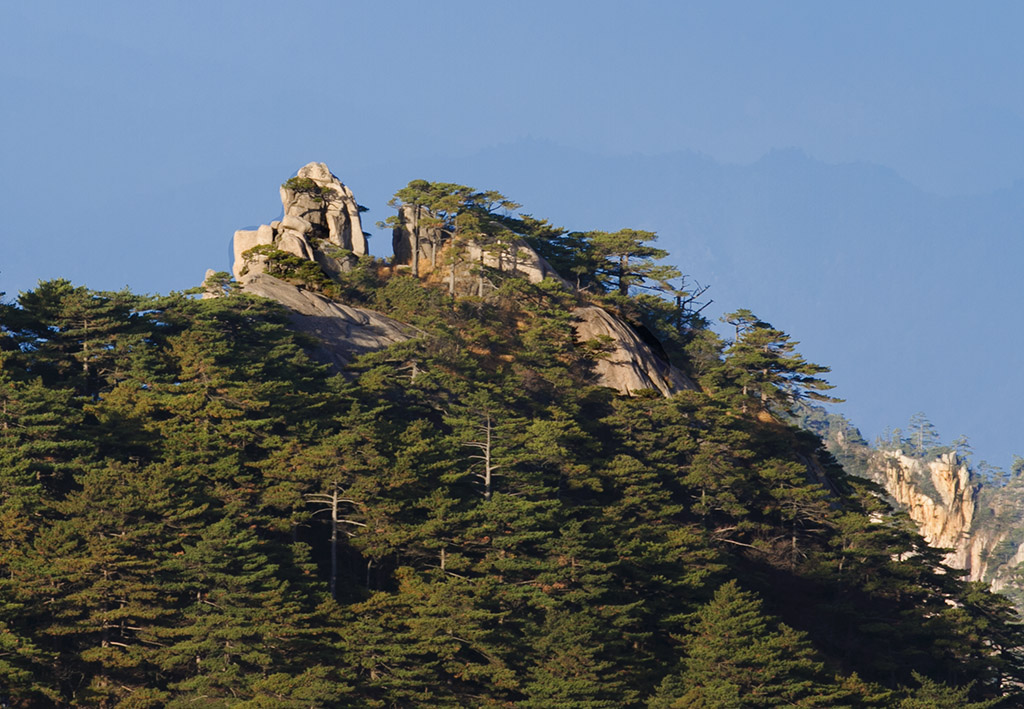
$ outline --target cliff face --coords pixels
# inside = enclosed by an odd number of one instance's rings
[[[908,456],[899,451],[877,451],[869,467],[870,474],[910,516],[927,542],[932,546],[952,550],[944,562],[954,567],[971,571],[973,562],[971,529],[976,510],[978,485],[972,481],[968,467],[951,452],[929,461]]]
[[[934,547],[951,550],[943,561],[951,567],[967,571],[969,581],[988,581],[994,590],[1020,589],[1020,580],[1015,578],[1017,568],[1024,560],[1024,546],[1021,542],[1019,492],[1001,488],[982,496],[982,485],[971,473],[966,463],[951,451],[928,461],[898,452],[881,450],[871,453],[867,475],[882,485],[898,506],[906,510],[927,542]]]
[[[594,306],[582,306],[574,309],[576,334],[580,341],[605,340],[608,344],[605,355],[596,361],[595,370],[601,384],[627,394],[644,389],[656,390],[667,396],[684,389],[696,390],[696,386],[683,372],[658,357],[640,338],[633,329],[602,308]]]
[[[317,359],[333,366],[337,371],[341,371],[356,357],[420,335],[417,329],[372,310],[346,305],[264,274],[258,274],[248,279],[244,288],[245,292],[269,298],[286,306],[291,313],[291,320],[296,330],[312,336],[321,344],[312,352]]]
[[[316,356],[341,370],[354,357],[419,335],[416,329],[374,311],[344,305],[266,274],[266,255],[251,250],[262,245],[320,265],[327,274],[337,274],[347,269],[350,258],[368,253],[359,218],[359,207],[352,194],[323,163],[309,163],[280,190],[285,217],[255,230],[238,230],[234,236],[234,277],[245,292],[274,299],[290,309],[295,327],[320,341]],[[530,247],[517,238],[485,248],[467,238],[459,245],[457,257],[449,252],[453,245],[440,228],[418,228],[419,214],[406,206],[399,212],[402,225],[394,230],[392,268],[411,267],[415,253],[418,276],[450,283],[454,292],[484,295],[489,287],[481,266],[538,283],[550,278],[571,292],[573,287]],[[582,305],[574,310],[576,335],[580,343],[598,340],[602,354],[594,364],[599,384],[627,394],[650,388],[668,396],[683,389],[697,389],[696,385],[649,346],[629,324],[596,305]]]

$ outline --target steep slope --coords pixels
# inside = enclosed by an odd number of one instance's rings
[[[655,390],[666,396],[685,390],[693,390],[697,388],[683,372],[655,354],[647,344],[643,342],[634,329],[602,308],[595,306],[580,306],[572,311],[577,338],[583,342],[608,342],[606,350],[596,361],[595,370],[600,383],[627,395],[643,390]]]
[[[356,357],[417,337],[420,333],[416,328],[399,322],[376,311],[344,304],[263,273],[249,276],[245,279],[244,292],[268,298],[285,306],[291,313],[290,319],[296,330],[312,337],[319,343],[312,351],[318,360],[333,365],[337,371],[343,371]]]
[[[951,566],[968,571],[974,580],[981,580],[982,573],[971,533],[977,505],[977,496],[980,486],[972,477],[967,465],[958,459],[954,452],[943,453],[931,461],[909,456],[899,450],[880,450],[875,452],[869,471],[870,477],[881,484],[901,508],[905,509],[927,542],[934,547],[952,550],[944,561]]]

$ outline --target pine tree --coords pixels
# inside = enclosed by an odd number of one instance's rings
[[[999,700],[993,700],[974,702],[969,699],[970,687],[951,687],[945,684],[937,682],[915,672],[914,678],[920,686],[912,690],[905,690],[906,695],[898,705],[899,709],[989,709],[1000,704]]]
[[[348,686],[329,658],[330,649],[337,641],[335,634],[315,606],[315,596],[296,587],[270,559],[268,546],[249,529],[239,527],[233,519],[223,518],[205,527],[194,541],[182,544],[183,551],[172,560],[189,603],[181,610],[181,622],[161,632],[161,668],[177,678],[168,685],[182,707],[199,699],[212,705],[246,699],[258,706],[274,697],[266,693],[291,688],[278,706],[302,706],[303,676],[340,693]]]
[[[35,290],[20,295],[17,309],[10,311],[8,327],[16,340],[22,342],[26,351],[31,353],[31,372],[48,383],[63,382],[81,394],[95,396],[121,375],[123,365],[132,346],[139,343],[145,327],[145,318],[138,314],[145,300],[128,292],[96,292],[73,286],[66,280],[41,282]]]
[[[667,281],[682,275],[673,267],[655,263],[666,257],[668,252],[648,245],[658,237],[652,232],[629,229],[622,229],[616,232],[590,232],[586,235],[598,263],[597,280],[614,288],[618,295],[624,297],[630,295],[630,288],[645,287],[649,280],[659,284],[667,290]]]
[[[910,419],[908,431],[910,435],[909,442],[914,452],[917,456],[924,456],[928,450],[937,445],[940,439],[937,428],[929,420],[924,412],[917,412]]]
[[[180,499],[176,485],[165,477],[166,470],[110,463],[96,466],[77,477],[81,489],[51,505],[61,518],[38,532],[31,549],[34,563],[20,565],[16,577],[31,604],[30,612],[39,637],[57,656],[53,669],[66,699],[97,705],[125,698],[144,688],[158,689],[157,675],[160,629],[174,625],[177,592],[165,566],[179,539],[166,531],[196,528],[202,507],[190,506],[188,498]],[[155,693],[153,699],[166,699],[166,694]]]
[[[710,603],[700,610],[688,636],[683,639],[684,656],[680,673],[667,678],[649,704],[651,708],[684,707],[719,707],[830,706],[828,685],[831,680],[803,635],[765,616],[760,602],[754,594],[741,590],[733,580],[719,588]]]
[[[736,337],[726,350],[726,359],[720,372],[725,381],[739,392],[744,412],[750,403],[756,402],[764,410],[775,408],[788,413],[795,403],[806,397],[818,401],[835,402],[841,400],[819,393],[834,387],[816,375],[828,372],[830,368],[806,362],[795,350],[796,344],[789,336],[757,318],[747,309],[725,315],[722,319],[736,328]]]

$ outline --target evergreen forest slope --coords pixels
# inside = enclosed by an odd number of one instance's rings
[[[284,306],[245,293],[224,273],[207,282],[221,297],[98,292],[63,281],[45,282],[0,309],[0,703],[15,707],[78,706],[127,707],[966,707],[1015,706],[1024,676],[1021,629],[1009,602],[956,572],[883,500],[878,486],[844,471],[815,434],[785,422],[796,400],[824,396],[826,368],[803,361],[789,336],[745,310],[734,313],[735,339],[723,342],[708,328],[677,272],[652,270],[662,257],[645,232],[571,232],[518,213],[499,194],[439,186],[452,215],[444,259],[458,260],[458,237],[533,248],[570,282],[531,280],[478,261],[465,291],[366,256],[335,254],[346,267],[322,272],[266,248],[267,275],[413,326],[418,336],[356,358],[341,375],[312,357],[318,343],[295,329]],[[626,396],[599,384],[594,371],[609,343],[577,338],[572,312],[583,304],[604,308],[658,344],[660,353],[701,386],[666,396],[649,389]]]

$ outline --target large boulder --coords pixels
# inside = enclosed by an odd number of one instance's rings
[[[576,319],[574,326],[578,340],[584,342],[596,340],[605,343],[604,354],[596,360],[595,370],[600,384],[628,395],[644,389],[656,390],[666,397],[683,390],[698,390],[697,386],[680,370],[659,357],[632,327],[602,308],[595,306],[581,306],[572,311]]]
[[[341,372],[357,356],[382,349],[390,345],[417,337],[422,333],[414,327],[395,320],[375,311],[342,304],[315,293],[297,287],[265,274],[260,274],[249,279],[244,286],[244,292],[272,299],[289,308],[291,321],[296,329],[315,338],[319,344],[313,351],[314,357]]]

